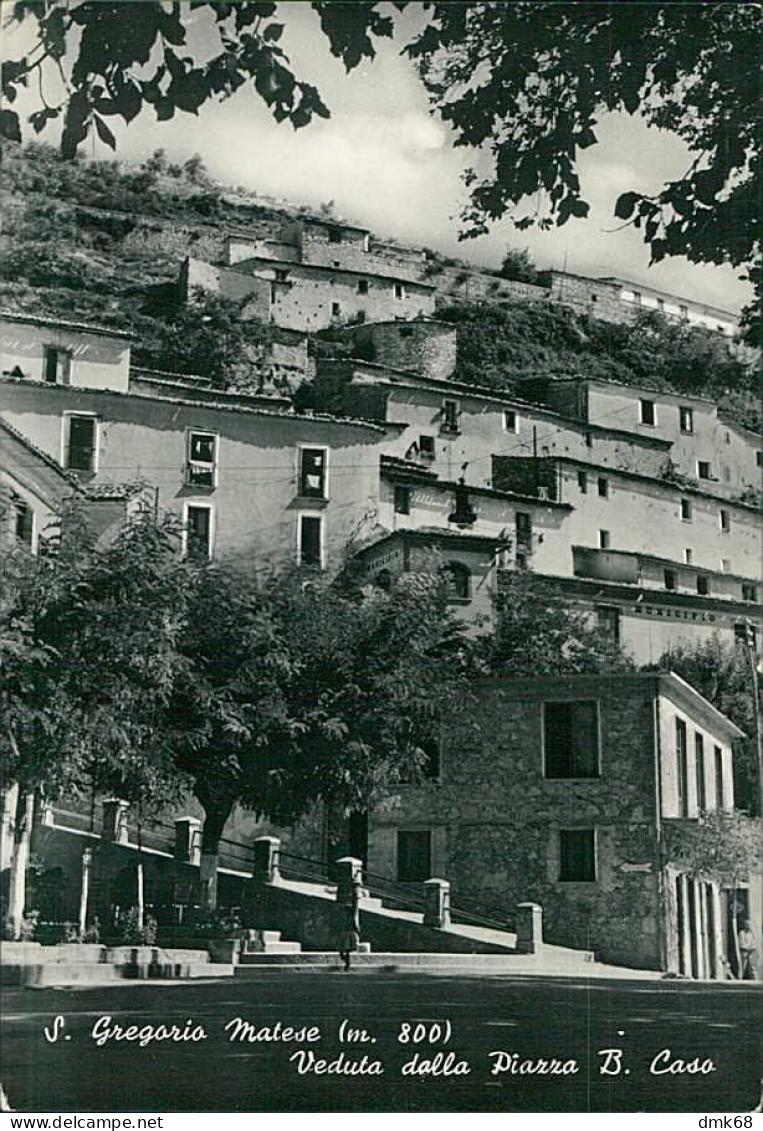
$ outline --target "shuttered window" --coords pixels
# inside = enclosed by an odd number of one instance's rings
[[[544,704],[544,755],[545,777],[550,778],[586,778],[599,776],[599,743],[598,706],[595,701],[569,701],[565,702],[548,702]]]

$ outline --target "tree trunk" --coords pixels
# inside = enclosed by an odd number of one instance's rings
[[[202,832],[200,871],[201,896],[202,906],[208,912],[216,911],[217,906],[218,873],[219,863],[219,843],[224,829],[233,807],[233,801],[214,805],[204,805],[205,817]]]
[[[736,978],[741,980],[742,974],[742,968],[738,937],[739,929],[739,916],[738,889],[735,883],[732,889],[733,911],[732,922],[733,944],[736,968]]]
[[[31,835],[34,811],[34,793],[25,791],[19,786],[13,829],[13,838],[8,901],[8,927],[12,938],[18,940],[21,936],[26,897],[26,874],[29,863]]]

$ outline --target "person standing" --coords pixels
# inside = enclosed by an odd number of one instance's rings
[[[344,971],[349,971],[351,963],[351,954],[358,952],[360,944],[359,906],[361,883],[357,877],[353,877],[345,901],[340,907],[342,915],[339,934],[338,950],[344,966]]]
[[[757,959],[756,940],[749,921],[745,921],[738,933],[737,937],[740,960],[740,969],[739,976],[740,980],[757,980]]]

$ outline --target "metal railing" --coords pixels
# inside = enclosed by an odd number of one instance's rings
[[[279,855],[279,870],[284,879],[305,880],[325,885],[336,885],[336,875],[334,866],[324,861],[320,861],[280,850]]]

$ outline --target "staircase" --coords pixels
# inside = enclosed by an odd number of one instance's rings
[[[33,987],[109,984],[123,980],[216,978],[233,976],[234,964],[212,962],[206,950],[123,946],[111,948],[95,944],[60,944],[46,947],[36,943],[3,942],[0,966],[0,984]]]

